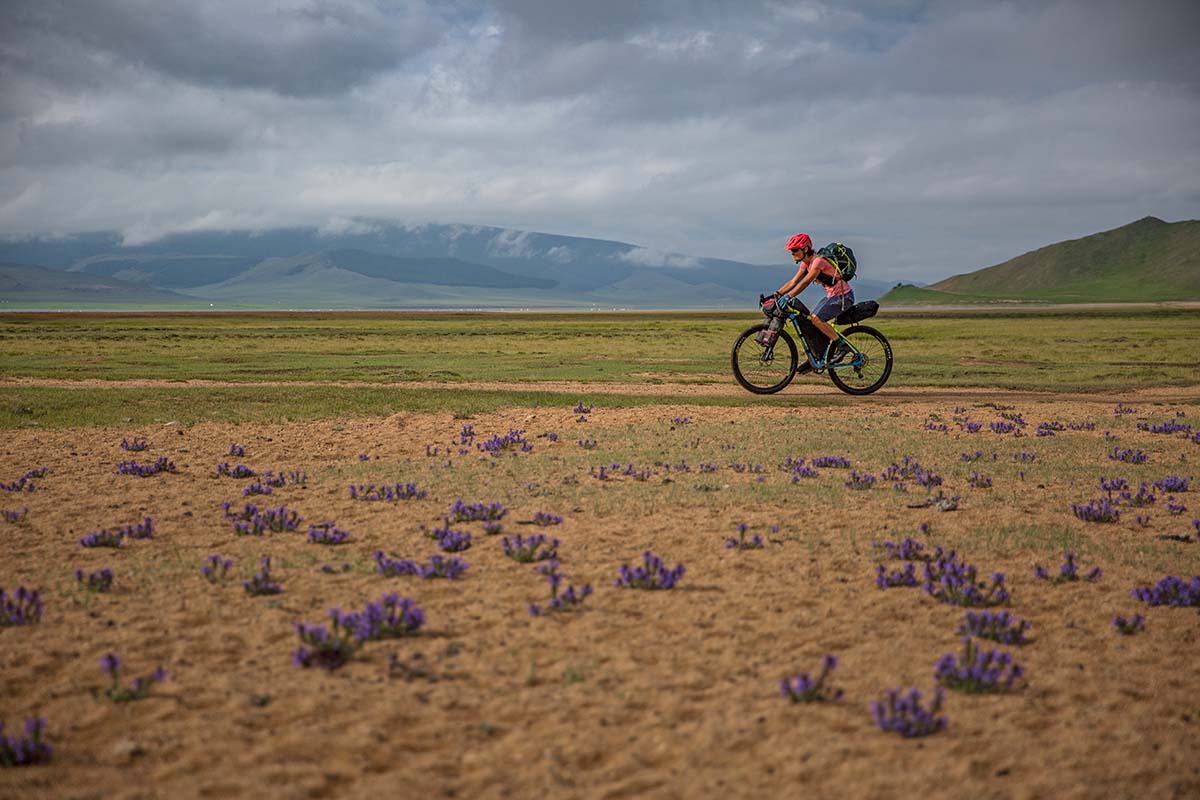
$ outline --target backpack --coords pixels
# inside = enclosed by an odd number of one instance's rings
[[[843,280],[850,281],[855,277],[857,268],[856,260],[852,250],[840,242],[834,242],[818,250],[817,254],[831,263],[836,269]],[[836,281],[823,274],[817,277],[823,285],[832,286]]]

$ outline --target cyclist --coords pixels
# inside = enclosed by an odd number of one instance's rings
[[[834,364],[850,352],[850,348],[827,321],[854,305],[854,293],[848,282],[842,279],[836,268],[825,259],[814,253],[811,237],[803,232],[790,237],[786,246],[798,266],[796,274],[773,294],[781,308],[793,302],[802,314],[809,313],[809,320],[834,344],[827,361]],[[827,295],[810,314],[797,296],[815,280],[824,287]],[[801,371],[808,367],[807,363],[802,366]]]

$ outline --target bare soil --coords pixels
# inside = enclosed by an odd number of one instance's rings
[[[1200,545],[1161,540],[1157,534],[1185,533],[1200,501],[1183,517],[1168,516],[1160,497],[1150,525],[1083,523],[1068,508],[1096,494],[1094,475],[1079,480],[1068,468],[1071,450],[1101,453],[1094,474],[1195,476],[1200,450],[1188,440],[1122,428],[1120,446],[1144,448],[1153,460],[1140,470],[1102,459],[1115,402],[1155,404],[1154,420],[1199,397],[1200,387],[1082,397],[971,390],[903,390],[867,400],[851,421],[831,423],[829,408],[755,409],[687,406],[689,395],[741,392],[735,385],[670,386],[679,406],[594,411],[584,425],[570,409],[514,409],[470,418],[415,413],[304,423],[5,432],[3,482],[47,465],[36,492],[0,493],[0,508],[29,507],[25,523],[0,526],[0,587],[41,589],[46,613],[36,625],[0,628],[0,719],[16,734],[27,716],[45,715],[55,754],[49,765],[0,770],[0,797],[566,797],[1091,797],[1200,797],[1200,618],[1195,609],[1149,608],[1130,599],[1130,588],[1200,569]],[[960,608],[937,602],[918,589],[877,589],[875,541],[915,536],[923,521],[933,526],[923,542],[957,548],[984,573],[1005,572],[1014,597],[1008,610],[1033,623],[1031,643],[1007,648],[1027,672],[1015,691],[993,695],[946,694],[947,731],[912,741],[876,729],[868,707],[889,688],[917,686],[929,695],[936,659],[959,648]],[[469,573],[460,581],[381,577],[371,561],[375,550],[424,561],[437,550],[426,534],[456,499],[505,504],[504,534],[557,536],[567,583],[596,587],[582,611],[532,618],[526,606],[549,599],[544,578],[504,557],[499,541],[470,522]],[[343,668],[329,672],[292,666],[296,622],[327,622],[329,608],[355,609],[393,590],[418,601],[429,621],[416,637],[369,643]],[[808,445],[802,455],[845,454],[862,470],[876,473],[904,453],[948,475],[944,490],[963,499],[953,513],[909,508],[904,495],[881,486],[864,493],[843,491],[844,469],[795,485],[778,465],[791,446],[777,439],[779,430],[830,432],[826,445]],[[975,438],[925,431],[930,414],[949,421],[958,402],[984,421],[987,401],[1017,402],[1028,420],[1097,420],[1098,428],[1045,439]],[[221,503],[288,506],[352,532],[349,545],[308,545],[302,532],[235,537]],[[722,460],[712,475],[655,467],[650,481],[598,480],[579,466],[623,462],[659,448],[674,461]],[[619,563],[637,563],[648,548],[688,571],[675,591],[640,591],[613,587]],[[128,665],[124,684],[162,664],[170,676],[143,700],[118,705],[104,699],[100,657],[113,651]],[[840,659],[831,682],[846,692],[840,702],[793,704],[779,696],[780,678],[816,670],[825,653]],[[246,499],[242,482],[214,474],[220,462],[308,473],[307,483]],[[483,437],[524,429],[534,450],[493,460],[450,443],[466,423]],[[1078,544],[1084,568],[1104,568],[1101,582],[1053,586],[1032,578],[1034,562],[1056,571],[1064,542]],[[81,549],[76,540],[92,530],[140,521],[153,516],[156,535],[113,550]],[[411,481],[429,490],[428,498],[392,504],[352,501],[348,484]],[[1001,452],[992,489],[966,487],[956,453],[978,447]],[[239,585],[266,554],[284,593],[252,598]],[[178,471],[144,479],[114,474],[117,461],[171,458]],[[558,383],[538,386],[588,396],[665,390],[662,386]],[[116,572],[113,591],[89,595],[71,577],[75,568]],[[228,582],[213,586],[200,577],[201,562],[214,552],[235,560]],[[767,541],[763,550],[731,551],[723,543],[742,520]],[[1112,631],[1112,616],[1146,615],[1146,632],[1125,638]],[[560,514],[563,524],[545,530],[527,523],[538,510]],[[1018,472],[1008,454],[1021,449],[1044,453]],[[152,449],[128,454],[118,443],[139,434]],[[885,460],[867,448],[894,439],[897,452]],[[763,464],[763,473],[734,470],[733,464]],[[246,447],[244,459],[227,455],[233,441]],[[600,445],[588,452],[574,441],[591,437]],[[473,383],[464,390],[523,386]],[[77,385],[21,379],[21,385]],[[815,384],[802,393],[837,392]],[[835,435],[851,424],[858,438]]]

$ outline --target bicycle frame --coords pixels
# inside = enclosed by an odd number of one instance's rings
[[[801,316],[799,312],[789,307],[788,312],[788,318],[803,348],[811,366],[815,370],[849,368],[861,366],[864,360],[862,353],[848,339],[845,343],[852,350],[853,358],[844,360],[838,364],[827,365],[822,357],[818,359],[809,343],[808,339],[800,325]],[[831,320],[827,323],[840,335],[841,327]]]

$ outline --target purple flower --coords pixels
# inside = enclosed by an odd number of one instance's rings
[[[232,565],[232,560],[224,558],[216,553],[208,557],[201,570],[203,577],[211,583],[218,583],[224,580],[227,572]]]
[[[1120,616],[1113,617],[1113,627],[1120,633],[1124,635],[1131,635],[1144,630],[1144,618],[1140,615],[1134,615],[1130,620]]]
[[[340,545],[346,543],[351,535],[346,531],[335,527],[333,522],[324,522],[310,526],[307,537],[309,543],[329,545]]]
[[[1154,587],[1142,587],[1134,588],[1131,592],[1133,597],[1152,606],[1187,607],[1200,606],[1200,576],[1192,576],[1189,582],[1180,577],[1168,576],[1163,578]]]
[[[988,639],[999,643],[1020,645],[1026,643],[1025,630],[1031,626],[1029,622],[1011,615],[1006,611],[995,612],[988,610],[978,613],[967,611],[957,631],[960,636]]]
[[[27,739],[15,736],[9,737],[3,734],[4,724],[0,721],[0,767],[10,767],[27,766],[49,761],[54,749],[42,740],[42,735],[47,723],[45,719],[39,717],[26,720],[24,729]]]
[[[674,569],[668,570],[661,558],[649,551],[644,551],[643,556],[644,566],[632,567],[623,564],[619,568],[619,575],[614,584],[621,588],[633,588],[653,590],[673,589],[686,572],[683,564],[678,564]]]
[[[82,569],[76,569],[73,574],[77,581],[85,587],[88,591],[95,592],[106,592],[110,590],[113,582],[114,574],[111,569],[104,568],[86,575]]]
[[[551,592],[551,599],[545,608],[535,604],[529,604],[529,612],[531,616],[537,617],[547,613],[572,611],[580,609],[585,599],[591,595],[593,590],[589,583],[578,590],[573,586],[569,586],[560,593],[559,588],[564,580],[564,576],[558,572],[559,562],[555,559],[551,559],[537,569],[538,573],[545,576]]]
[[[1053,579],[1052,583],[1072,582],[1082,580],[1089,582],[1096,582],[1101,578],[1102,572],[1100,568],[1094,568],[1081,578],[1078,572],[1078,566],[1075,561],[1075,554],[1066,551],[1063,555],[1064,560],[1057,576]],[[1034,577],[1042,580],[1051,580],[1047,571],[1036,564],[1034,570]]]
[[[246,592],[252,596],[271,595],[282,593],[282,587],[273,580],[270,571],[270,558],[265,556],[260,560],[260,571],[252,576],[249,580],[243,581],[243,586]]]
[[[914,688],[903,694],[900,689],[887,689],[883,702],[871,702],[871,710],[877,726],[883,731],[896,733],[907,738],[919,737],[933,734],[945,729],[947,725],[946,717],[937,715],[941,708],[944,693],[940,688],[935,690],[932,704],[927,709],[922,705],[920,692]]]
[[[175,473],[177,468],[165,456],[160,458],[152,464],[139,464],[135,461],[121,462],[116,469],[116,473],[124,475],[131,475],[139,477],[149,477],[164,472]]]
[[[1024,674],[1020,665],[1014,664],[1010,655],[996,650],[980,650],[975,648],[973,640],[969,638],[965,640],[961,658],[957,658],[953,653],[947,653],[936,663],[934,675],[936,682],[942,686],[969,693],[981,693],[1002,692],[1010,690],[1014,682]]]
[[[784,678],[780,684],[781,695],[795,703],[804,703],[830,701],[838,701],[844,693],[840,688],[831,690],[825,687],[825,680],[838,663],[834,655],[826,655],[822,660],[821,671],[814,680],[809,674],[805,673],[790,678]]]
[[[525,539],[518,535],[512,539],[505,537],[502,541],[502,545],[505,556],[521,563],[529,563],[557,558],[557,549],[561,542],[557,539],[548,539],[545,535],[539,534]]]
[[[4,589],[0,587],[0,627],[32,624],[40,621],[43,610],[43,604],[40,596],[40,592],[19,587],[11,595],[7,594]]]

